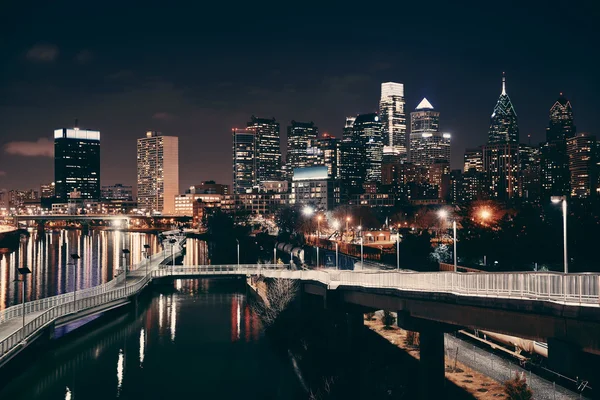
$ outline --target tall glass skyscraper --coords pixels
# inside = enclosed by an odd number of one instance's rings
[[[283,175],[281,158],[282,159],[280,144],[280,127],[278,122],[274,119],[268,119],[252,116],[251,121],[247,123],[247,127],[254,129],[256,134],[257,178],[257,183],[265,181],[274,181],[281,180]]]
[[[569,101],[561,94],[550,109],[549,114],[549,123],[546,133],[546,142],[541,145],[541,180],[542,194],[544,201],[548,201],[551,196],[565,195],[569,194],[570,184],[569,159],[567,152],[567,140],[575,135],[576,129],[574,124],[573,111],[572,107]]]
[[[54,138],[55,194],[58,201],[68,201],[70,193],[76,191],[80,192],[80,198],[87,199],[100,199],[100,131],[87,130],[76,127],[58,129],[54,131]]]
[[[233,194],[245,193],[257,185],[256,176],[257,159],[256,154],[256,133],[253,128],[246,129],[232,129],[233,151]]]
[[[488,144],[512,143],[519,144],[519,132],[516,112],[506,91],[506,79],[503,73],[502,82],[502,92],[494,108],[491,118],[490,126],[488,134]]]
[[[178,137],[170,136],[163,136],[160,132],[148,131],[145,137],[137,140],[137,190],[138,208],[148,213],[159,213],[170,215],[175,214],[175,196],[179,194]]]
[[[288,174],[291,178],[291,174],[295,168],[303,168],[310,165],[308,159],[307,149],[310,142],[318,137],[318,127],[315,126],[314,122],[305,122],[291,121],[291,125],[287,129],[287,148],[286,165],[285,167]]]
[[[451,135],[448,133],[440,133],[439,128],[439,124],[440,112],[433,110],[435,109],[425,97],[411,114],[411,126],[409,156],[411,162],[417,165],[424,166],[429,166],[435,163],[450,163],[450,145]]]
[[[339,144],[338,153],[338,169],[340,178],[345,192],[352,194],[357,193],[361,190],[364,177],[364,172],[362,160],[364,157],[364,148],[360,139],[355,135],[354,128],[356,117],[347,117],[345,123],[342,140]]]
[[[401,160],[407,160],[408,154],[407,145],[407,128],[405,111],[404,86],[402,83],[386,82],[381,84],[380,115],[382,127],[383,145],[390,148],[385,150],[390,153],[396,153]]]
[[[383,143],[382,123],[376,113],[358,115],[355,120],[353,126],[353,134],[355,138],[359,140],[363,149],[361,156],[361,171],[364,171],[364,181],[381,182],[381,167],[382,163],[384,142]]]

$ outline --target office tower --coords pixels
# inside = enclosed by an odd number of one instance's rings
[[[178,138],[173,136],[163,136],[160,132],[148,131],[146,137],[138,139],[137,144],[137,186],[138,208],[148,213],[174,214],[175,210],[174,203],[175,195],[179,194]]]
[[[467,172],[472,169],[478,172],[483,172],[483,158],[482,147],[468,149],[465,150],[464,157],[464,165],[463,172]]]
[[[52,182],[48,184],[44,184],[40,185],[40,198],[44,199],[53,198],[55,197],[55,184],[56,183]]]
[[[428,100],[425,97],[411,114],[411,126],[409,156],[410,161],[417,165],[428,166],[438,162],[450,162],[450,145],[451,135],[448,133],[439,133],[439,123],[440,113],[436,111]]]
[[[588,198],[595,196],[597,178],[596,163],[596,137],[588,133],[581,133],[567,138],[567,152],[569,161],[570,183],[570,194],[572,198],[577,198],[581,199]]]
[[[483,169],[486,174],[486,185],[491,198],[503,201],[509,201],[518,195],[519,161],[519,145],[515,143],[498,143],[496,144],[490,144],[483,146]]]
[[[307,150],[310,142],[318,137],[318,127],[315,126],[314,122],[299,122],[292,120],[290,125],[287,129],[287,143],[286,172],[289,177],[295,168],[303,168],[309,166]]]
[[[212,180],[203,182],[198,185],[194,185],[189,188],[185,193],[194,194],[213,194],[226,195],[230,194],[231,190],[230,185],[223,184],[219,184]]]
[[[253,187],[257,185],[257,145],[256,132],[254,128],[232,130],[233,148],[233,194],[245,193],[252,190]]]
[[[338,139],[328,134],[322,134],[324,135],[320,138],[311,139],[308,146],[307,151],[308,158],[307,162],[308,166],[327,166],[328,172],[330,178],[338,178]]]
[[[364,171],[364,181],[381,182],[381,167],[383,155],[383,144],[382,125],[378,115],[374,113],[357,115],[353,125],[354,137],[359,141],[362,148],[360,163],[362,164],[360,172]]]
[[[75,127],[54,130],[54,143],[55,191],[57,200],[66,202],[69,198],[70,193],[77,191],[81,192],[81,199],[100,199],[100,131],[82,129]]]
[[[281,180],[283,175],[281,159],[280,138],[280,130],[279,123],[274,119],[258,118],[252,115],[251,121],[247,123],[247,127],[254,129],[256,136],[256,177],[257,183],[264,181],[276,181]]]
[[[551,196],[566,195],[570,192],[570,187],[569,156],[567,154],[567,139],[574,136],[576,132],[576,128],[574,124],[573,111],[570,102],[561,94],[549,111],[549,123],[546,133],[546,142],[542,144],[541,151],[541,176],[542,196],[545,202],[549,200]]]
[[[381,84],[380,115],[382,126],[383,145],[389,148],[387,152],[398,155],[400,159],[406,161],[408,155],[407,130],[405,110],[404,89],[404,85],[400,83],[387,82]]]
[[[133,188],[134,187],[122,184],[118,183],[113,185],[108,185],[102,186],[102,199],[109,200],[118,200],[133,201]]]
[[[31,189],[29,190],[10,190],[8,193],[8,202],[10,207],[14,208],[18,208],[24,205],[28,201],[35,201],[39,199],[39,195],[37,190]]]
[[[540,147],[522,144],[519,144],[520,182],[519,186],[520,190],[520,196],[525,202],[534,203],[538,202],[540,200],[541,192],[541,185],[540,176],[541,172],[540,163]]]
[[[339,177],[346,193],[352,194],[360,192],[364,178],[364,166],[362,162],[364,155],[364,147],[362,146],[361,139],[355,135],[354,126],[356,117],[347,117],[343,132],[343,140],[339,143],[338,158]]]
[[[509,97],[506,91],[506,80],[503,73],[502,82],[502,92],[495,106],[492,114],[488,136],[488,144],[510,143],[519,144],[519,131],[517,121],[517,115]]]

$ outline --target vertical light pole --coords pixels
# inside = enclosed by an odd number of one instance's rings
[[[364,254],[363,241],[362,226],[359,225],[358,228],[360,235],[361,254],[361,269],[364,269]]]
[[[76,297],[78,278],[77,274],[78,270],[78,261],[81,257],[77,254],[72,254],[71,257],[73,261],[71,265],[73,266],[74,270],[74,287],[73,306],[73,310],[75,313],[76,309]]]
[[[396,241],[397,258],[397,270],[401,269],[400,268],[400,235],[398,231],[397,242]]]
[[[31,273],[31,269],[30,271],[29,268],[25,267],[19,267],[21,268],[17,268],[18,273],[23,277],[20,281],[22,284],[22,313],[23,329],[25,326],[25,283],[26,275]]]
[[[457,234],[456,221],[454,218],[452,222],[453,232],[453,244],[454,272],[457,272],[457,240],[456,236]],[[438,212],[438,216],[445,221],[447,221],[449,217],[449,214],[447,210],[443,209],[442,209]]]
[[[144,244],[143,246],[145,250],[143,252],[146,259],[146,276],[148,273],[148,266],[150,257],[149,253],[150,245],[148,244]]]
[[[172,276],[174,273],[175,260],[174,253],[174,246],[177,241],[177,240],[173,238],[168,242],[170,242],[172,251]]]
[[[274,247],[273,250],[273,263],[274,265],[277,264],[276,251],[276,247]]]
[[[127,298],[127,257],[130,253],[129,249],[126,249],[126,248],[122,250],[124,263],[124,269],[125,295]]]
[[[317,258],[317,269],[318,269],[320,265],[319,260],[319,253],[320,235],[320,224],[322,217],[320,214],[318,217],[317,215],[317,239],[316,243],[317,247],[317,254],[316,252]]]
[[[239,239],[236,239],[237,245],[237,263],[238,269],[240,266],[240,246]]]
[[[339,260],[339,255],[338,244],[338,240],[336,240],[335,245],[336,255],[335,264],[336,270],[340,268],[338,266]],[[332,224],[333,228],[335,229],[338,234],[339,232],[340,227],[340,223],[338,220],[334,220]]]
[[[551,201],[556,204],[562,202],[563,226],[563,253],[564,273],[567,274],[568,272],[568,263],[567,240],[567,201],[566,196],[552,196]]]

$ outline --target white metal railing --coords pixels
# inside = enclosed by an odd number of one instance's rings
[[[229,264],[227,265],[209,265],[187,266],[176,266],[174,267],[166,265],[159,269],[152,271],[151,276],[154,278],[169,276],[184,276],[207,275],[212,275],[217,274],[222,275],[233,274],[238,275],[259,274],[263,271],[270,270],[284,270],[289,268],[289,265],[285,264]]]
[[[1,316],[12,318],[23,315],[24,310],[25,315],[36,312],[45,311],[27,323],[12,334],[0,341],[0,359],[30,336],[56,319],[79,311],[95,307],[133,295],[142,289],[152,278],[151,269],[148,274],[143,274],[140,279],[126,287],[116,288],[114,287],[122,282],[125,275],[121,273],[114,279],[109,282],[96,287],[78,291],[75,299],[73,293],[55,296],[28,303],[11,307],[5,310]],[[185,241],[185,237],[178,236],[177,247],[177,253],[182,251],[181,244]],[[161,260],[164,255],[160,252],[151,257],[155,260]],[[0,323],[5,322],[7,319],[0,319]]]
[[[314,280],[327,284],[331,289],[340,286],[355,286],[385,288],[440,293],[449,293],[467,296],[477,296],[503,298],[516,298],[600,306],[600,274],[526,273],[466,273],[444,272],[419,273],[377,272],[328,271],[263,271],[264,276],[308,280]]]

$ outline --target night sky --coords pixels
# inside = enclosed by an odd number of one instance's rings
[[[501,90],[501,72],[507,71],[507,91],[517,111],[522,143],[530,133],[534,144],[544,140],[548,111],[562,90],[572,103],[578,131],[598,134],[599,86],[598,70],[599,28],[594,26],[600,14],[591,2],[480,2],[474,7],[451,2],[393,2],[391,7],[383,1],[329,5],[305,2],[280,2],[270,6],[222,1],[209,6],[200,1],[185,6],[172,2],[62,2],[0,1],[0,188],[39,188],[39,184],[53,181],[52,136],[54,128],[71,127],[77,117],[80,127],[102,131],[102,184],[122,183],[136,185],[136,140],[149,129],[180,137],[180,189],[210,179],[231,184],[231,128],[244,126],[252,114],[279,120],[284,144],[286,127],[291,120],[314,121],[321,131],[340,136],[346,116],[377,111],[381,81],[404,82],[408,113],[426,96],[441,113],[441,130],[453,133],[452,166],[460,169],[464,148],[486,143],[490,115]]]

